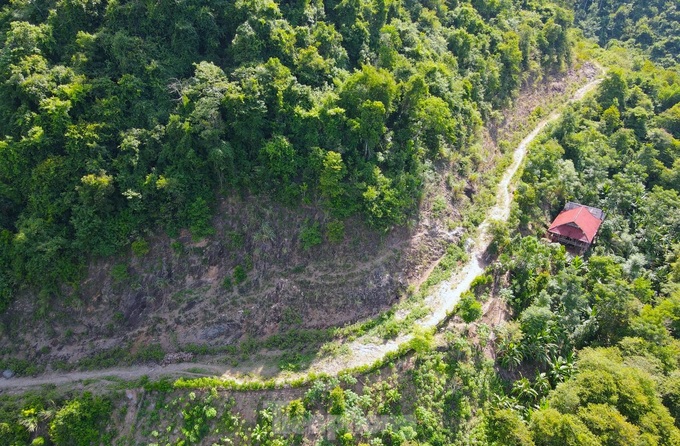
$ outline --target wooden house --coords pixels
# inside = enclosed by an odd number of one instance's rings
[[[572,202],[568,202],[561,213],[557,216],[548,229],[548,234],[552,240],[569,246],[573,246],[584,252],[591,246],[594,241],[601,224],[605,217],[604,212],[600,209]]]

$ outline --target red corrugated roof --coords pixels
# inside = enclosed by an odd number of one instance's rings
[[[553,222],[549,229],[550,233],[558,234],[573,239],[589,243],[591,244],[603,220],[601,220],[591,214],[591,213],[584,205],[573,209],[561,212]]]

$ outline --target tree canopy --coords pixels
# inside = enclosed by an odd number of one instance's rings
[[[420,198],[424,173],[433,162],[449,160],[454,152],[466,158],[470,142],[492,109],[507,105],[517,92],[524,75],[563,68],[570,60],[566,34],[572,17],[565,11],[546,2],[502,2],[493,7],[475,2],[343,1],[277,2],[272,0],[124,2],[43,0],[6,2],[0,12],[0,229],[2,236],[0,308],[18,286],[39,284],[48,292],[56,291],[59,283],[77,281],[85,259],[115,253],[157,228],[173,233],[189,227],[199,236],[209,233],[212,209],[219,195],[243,192],[262,193],[291,204],[310,195],[337,217],[359,213],[379,229],[403,223]]]

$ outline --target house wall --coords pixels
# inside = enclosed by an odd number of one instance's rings
[[[581,240],[576,240],[557,234],[550,233],[551,240],[568,245],[572,246],[577,247],[584,250],[588,249],[590,247],[590,243],[579,241]]]

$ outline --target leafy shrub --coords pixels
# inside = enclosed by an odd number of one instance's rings
[[[51,441],[57,446],[88,446],[102,442],[106,428],[106,423],[110,417],[112,406],[110,401],[99,396],[95,397],[89,393],[85,393],[82,398],[69,401],[56,412],[49,426],[49,433]]]
[[[147,255],[150,251],[150,247],[148,242],[144,240],[136,240],[131,245],[133,253],[135,256],[140,257]]]
[[[303,363],[306,362],[306,358],[302,355],[298,353],[294,352],[286,352],[279,358],[278,365],[280,370],[285,371],[297,371],[301,370]]]
[[[326,235],[328,240],[333,243],[339,243],[343,241],[345,236],[345,227],[344,222],[339,220],[335,220],[327,223],[326,228]]]
[[[471,283],[470,288],[474,291],[475,295],[479,296],[481,294],[489,288],[493,283],[493,276],[489,274],[483,274],[476,277]]]
[[[322,243],[322,236],[318,222],[316,222],[310,225],[306,224],[300,231],[300,240],[303,250],[309,250],[314,246],[318,245]]]
[[[116,366],[123,362],[129,361],[129,349],[126,347],[115,347],[101,351],[87,357],[83,358],[78,361],[78,365],[82,368],[87,369],[103,368]]]
[[[680,424],[680,371],[677,370],[669,376],[663,383],[661,387],[663,402],[671,414],[676,419],[676,424]]]
[[[237,265],[234,270],[233,276],[234,278],[234,282],[238,285],[244,282],[247,278],[247,274],[245,270],[242,265]]]
[[[152,344],[145,346],[141,347],[134,356],[135,361],[142,362],[158,362],[162,361],[165,356],[165,352],[160,344]]]
[[[482,314],[482,306],[480,302],[478,302],[472,294],[466,291],[463,295],[458,305],[457,312],[466,323],[470,323],[480,318]]]
[[[0,359],[0,370],[11,369],[17,376],[29,376],[36,375],[44,370],[45,366],[41,364],[36,364],[35,362],[17,358],[8,358],[6,359]]]
[[[4,277],[0,277],[0,313],[4,312],[4,311],[9,305],[14,295],[13,288],[9,281]]]
[[[281,324],[288,327],[293,326],[298,326],[302,324],[302,318],[299,312],[294,309],[290,307],[286,307],[283,311],[281,315]]]
[[[345,396],[344,390],[341,387],[337,386],[333,388],[329,394],[330,405],[329,406],[329,413],[333,415],[342,415],[344,412],[346,407]]]
[[[447,205],[446,200],[443,196],[439,195],[433,200],[432,207],[432,212],[435,217],[440,217],[442,213],[446,210]]]
[[[200,239],[213,234],[215,231],[211,224],[212,212],[206,200],[199,196],[190,206],[188,212],[188,217],[190,229],[193,239]]]
[[[130,277],[127,264],[123,263],[120,263],[113,266],[111,270],[111,275],[114,280],[118,282],[122,282],[127,281]]]
[[[243,233],[235,231],[230,231],[227,235],[227,242],[229,247],[233,249],[238,249],[242,248],[245,244],[245,236]]]
[[[354,445],[354,438],[351,432],[347,432],[340,436],[340,444],[344,446],[349,446]]]
[[[148,376],[146,382],[140,383],[146,392],[151,392],[153,391],[166,393],[171,391],[174,389],[173,382],[167,378],[163,378],[157,381],[148,381]]]
[[[392,339],[397,337],[399,333],[401,327],[399,322],[393,318],[387,321],[381,326],[379,330],[382,336],[386,339]]]
[[[196,399],[196,394],[193,392],[189,392],[190,401],[182,412],[183,420],[182,432],[186,439],[186,444],[200,444],[200,442],[208,433],[210,429],[209,421],[217,416],[217,410],[211,405],[212,395],[209,395],[203,399]]]
[[[171,242],[171,247],[173,251],[176,255],[180,255],[184,253],[184,246],[181,242],[176,240],[176,241]]]
[[[497,255],[503,252],[507,248],[510,243],[509,229],[507,223],[496,220],[491,220],[489,231],[492,237],[492,239],[487,250],[490,255]]]
[[[285,410],[290,417],[294,419],[303,417],[307,411],[303,402],[301,399],[296,399],[291,401],[290,401]]]
[[[434,334],[432,329],[426,329],[416,326],[414,330],[414,335],[410,342],[409,341],[409,346],[419,354],[423,354],[430,350],[434,344]]]
[[[23,428],[19,425],[15,423],[0,421],[0,444],[7,445],[22,445],[27,443],[29,436],[27,430]]]

